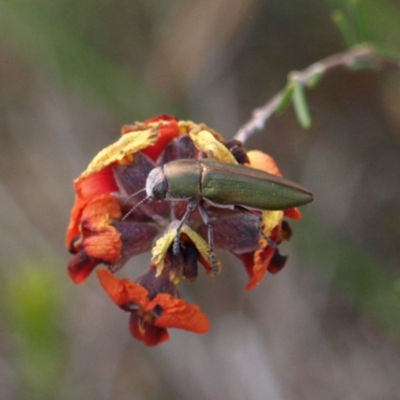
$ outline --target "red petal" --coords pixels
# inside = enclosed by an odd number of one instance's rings
[[[273,257],[276,252],[274,247],[268,245],[265,239],[260,239],[259,248],[253,252],[251,252],[238,256],[243,262],[250,279],[245,288],[247,290],[251,290],[259,284],[263,278],[267,270],[272,273],[274,273],[271,263]],[[281,225],[277,225],[268,237],[276,244],[280,243]]]
[[[247,153],[250,160],[250,166],[253,168],[258,169],[263,171],[274,175],[281,176],[279,169],[273,158],[267,154],[257,150],[252,150]]]
[[[139,340],[144,342],[145,345],[150,346],[154,346],[166,341],[169,340],[169,335],[166,329],[155,326],[149,323],[144,323],[142,318],[132,311],[130,319],[129,326],[132,336]]]
[[[174,298],[168,294],[162,293],[156,296],[146,307],[146,310],[149,311],[153,309],[157,306],[161,307],[163,311],[161,316],[157,317],[154,324],[159,327],[170,328],[176,328],[190,331],[201,334],[208,332],[210,328],[210,324],[206,315],[200,311],[200,308],[196,305],[191,305],[181,299]]]
[[[118,280],[108,269],[97,269],[97,274],[101,284],[112,300],[119,306],[123,308],[131,303],[135,303],[139,305],[143,308],[148,304],[148,291],[140,285],[132,282],[127,279]]]
[[[112,165],[110,165],[82,180],[79,180],[75,185],[75,189],[78,196],[85,199],[89,199],[97,195],[106,193],[110,193],[119,190],[115,181],[112,169]]]
[[[113,219],[119,219],[122,215],[119,204],[116,199],[108,194],[103,194],[90,199],[82,210],[79,218],[81,231],[77,237],[71,239],[70,244],[70,248],[75,249],[74,242],[79,242],[79,247],[84,248],[90,258],[100,260],[106,263],[115,263],[121,254],[122,245],[121,236],[115,227],[110,225]]]
[[[247,290],[251,290],[259,284],[263,278],[268,268],[274,253],[274,250],[270,245],[262,250],[257,251],[252,253],[248,253],[240,256],[245,266],[247,272],[250,278],[248,283],[245,288]]]
[[[300,220],[302,218],[302,214],[301,213],[298,209],[299,208],[292,208],[290,209],[284,210],[284,215],[289,218],[296,220]]]
[[[74,283],[79,284],[84,283],[92,271],[100,262],[94,260],[90,257],[88,255],[83,249],[75,255],[68,263],[68,273]]]
[[[155,117],[148,119],[144,121],[146,124],[149,123],[163,121],[173,121],[178,122],[179,120],[178,118],[166,114],[162,114]]]
[[[118,190],[110,165],[102,170],[76,183],[75,188],[76,193],[75,202],[71,214],[69,225],[67,229],[67,235],[66,244],[68,248],[71,242],[79,233],[79,227],[81,220],[81,214],[87,203],[96,196],[106,193],[110,193]]]
[[[90,257],[98,259],[105,263],[115,263],[121,255],[122,242],[120,237],[120,233],[112,226],[104,227],[101,232],[85,239],[83,245],[86,251]]]
[[[172,117],[167,117],[167,120],[165,116],[163,117],[158,117],[152,120],[147,121],[145,122],[165,121],[169,121],[162,125],[161,124],[160,131],[160,136],[154,146],[150,146],[142,151],[144,153],[148,156],[154,161],[156,161],[168,144],[170,142],[175,138],[179,136],[179,129],[178,124],[176,119]]]
[[[72,242],[76,237],[80,235],[79,225],[80,225],[82,211],[87,203],[87,199],[82,199],[76,195],[75,199],[75,203],[72,209],[71,214],[70,221],[67,229],[66,240],[66,245],[68,249]]]
[[[117,219],[121,218],[122,214],[120,206],[118,202],[115,198],[108,194],[102,194],[92,198],[87,202],[86,206],[82,212],[81,217],[81,221],[90,226],[92,230],[97,230],[109,225],[113,219]]]

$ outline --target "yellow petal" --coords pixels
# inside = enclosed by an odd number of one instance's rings
[[[183,270],[181,269],[175,269],[177,270],[170,271],[169,276],[170,281],[175,285],[177,286],[182,280],[183,278]]]
[[[173,242],[177,234],[177,230],[178,229],[174,228],[167,231],[163,236],[158,239],[152,249],[152,256],[151,263],[155,265],[157,270],[157,277],[162,273],[164,266],[164,260],[167,252],[169,248]]]
[[[196,148],[200,151],[207,154],[210,157],[222,162],[233,164],[237,164],[236,160],[232,154],[226,147],[224,144],[217,140],[217,139],[210,131],[206,130],[201,130],[197,131],[193,130],[189,134]]]
[[[179,130],[181,135],[187,134],[192,131],[196,131],[200,130],[200,126],[191,121],[187,121],[180,120],[178,123]]]
[[[282,222],[284,216],[284,212],[280,210],[276,211],[263,211],[262,213],[263,231],[265,235],[269,237],[271,234],[273,229]]]
[[[75,181],[76,182],[81,180],[115,162],[123,162],[126,157],[132,156],[139,151],[155,144],[159,136],[158,124],[156,127],[150,129],[134,131],[122,135],[120,139],[102,150],[95,156],[86,169]],[[132,161],[133,157],[129,160]]]
[[[184,225],[181,230],[181,234],[182,233],[186,234],[189,238],[195,245],[202,258],[203,258],[208,262],[211,264],[210,249],[208,242],[203,239],[199,234],[190,228],[186,225]],[[220,266],[218,266],[218,270],[220,270]]]
[[[177,230],[176,227],[179,223],[179,221],[174,221],[170,226],[171,228],[160,238],[156,242],[152,250],[152,258],[151,263],[155,265],[157,270],[157,277],[162,273],[164,266],[164,262],[166,254],[169,248],[173,243],[177,234]],[[199,234],[194,231],[187,225],[183,225],[180,231],[180,234],[185,234],[191,241],[196,247],[202,258],[211,265],[210,248],[208,244]],[[220,266],[218,263],[218,270],[220,270]],[[179,279],[179,276],[176,278]]]

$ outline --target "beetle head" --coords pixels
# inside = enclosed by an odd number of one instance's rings
[[[155,199],[156,200],[162,200],[166,198],[168,189],[167,178],[163,170],[163,167],[155,167],[149,174],[146,181],[146,190],[147,196]]]

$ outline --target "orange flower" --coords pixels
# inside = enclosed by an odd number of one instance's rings
[[[120,206],[117,200],[108,193],[91,198],[82,210],[80,218],[80,235],[70,242],[70,252],[75,254],[68,264],[68,272],[72,280],[78,284],[83,283],[98,264],[105,264],[110,266],[115,270],[121,268],[130,257],[150,250],[153,241],[159,230],[151,223],[131,221],[120,221],[122,214]]]
[[[117,142],[100,152],[84,172],[74,182],[76,194],[75,203],[71,213],[71,217],[67,232],[67,247],[69,247],[72,241],[79,233],[79,228],[82,211],[90,201],[95,197],[102,194],[118,192],[119,188],[114,176],[113,167],[117,165],[123,165],[131,163],[134,154],[141,150],[153,160],[156,160],[163,150],[168,142],[179,135],[179,131],[175,117],[161,116],[147,121],[142,124],[124,126],[122,129],[121,145]],[[133,133],[138,135],[133,135],[124,142],[123,140]],[[159,128],[156,123],[162,124]],[[160,133],[156,132],[160,127]]]
[[[76,239],[71,241],[70,246],[70,252],[76,253],[68,265],[68,271],[71,278],[77,283],[82,283],[87,277],[96,265],[101,262],[108,263],[114,263],[119,257],[122,244],[119,232],[111,225],[112,218],[120,218],[121,213],[118,201],[106,193],[92,198],[81,211],[80,219],[81,223],[80,228],[82,233]]]
[[[75,238],[80,235],[80,225],[83,211],[90,201],[96,197],[114,192],[118,190],[118,188],[114,179],[111,167],[107,167],[97,173],[90,176],[86,179],[75,183],[75,188],[76,194],[74,207],[71,212],[71,216],[67,231],[67,248]]]
[[[75,255],[68,264],[69,275],[75,283],[83,283],[95,267],[101,263],[109,265],[114,272],[122,267],[129,258],[140,253],[149,251],[155,238],[164,233],[162,227],[167,225],[172,213],[179,219],[187,209],[184,201],[178,204],[169,201],[157,202],[145,202],[132,212],[132,208],[140,201],[140,196],[129,197],[145,187],[147,177],[150,171],[158,165],[177,159],[198,157],[201,152],[228,162],[237,162],[234,156],[223,142],[222,137],[202,124],[198,125],[188,121],[180,121],[173,117],[163,115],[146,121],[123,127],[121,138],[98,153],[89,164],[85,171],[74,181],[76,198],[67,232],[67,247]],[[184,238],[182,244],[183,253],[191,255],[190,261],[186,262],[192,265],[191,271],[186,274],[187,279],[195,279],[193,266],[194,260],[193,254],[198,254],[201,262],[208,270],[210,262],[204,255],[209,256],[206,249],[196,253],[196,249],[190,250],[190,245],[183,246]],[[189,220],[199,219],[199,212],[194,212]],[[166,249],[163,255],[167,257],[172,253]],[[110,212],[109,207],[119,210]],[[100,219],[103,212],[104,220]]]
[[[210,327],[208,319],[200,310],[198,306],[189,304],[185,301],[174,297],[169,293],[163,293],[159,292],[152,298],[148,290],[140,284],[131,282],[127,279],[118,280],[110,271],[103,269],[98,269],[97,274],[104,289],[115,303],[121,308],[131,313],[130,324],[130,330],[132,335],[139,340],[143,341],[146,345],[151,346],[159,344],[169,339],[167,328],[176,328],[190,331],[195,333],[202,334],[207,333]],[[152,282],[157,279],[160,284],[161,282],[160,278],[155,278],[153,274]]]
[[[141,150],[153,160],[157,159],[168,143],[180,134],[176,119],[172,117],[161,116],[140,124],[125,126],[122,130],[123,137],[117,142],[100,152],[84,172],[74,182],[76,194],[75,201],[67,231],[67,246],[71,253],[75,254],[68,264],[68,273],[75,283],[83,283],[95,267],[101,263],[112,266],[114,270],[118,269],[131,257],[137,254],[149,251],[153,240],[159,232],[156,227],[146,215],[136,213],[134,221],[121,222],[122,212],[121,206],[116,198],[110,195],[120,193],[119,183],[116,179],[114,171],[117,166],[132,165],[135,154]],[[161,208],[156,205],[157,211]]]
[[[153,249],[153,256],[159,261],[154,263],[160,273],[164,261],[168,260],[173,264],[187,266],[180,270],[175,269],[175,275],[171,278],[177,282],[183,278],[193,280],[197,277],[196,260],[201,261],[208,273],[212,273],[209,244],[195,236],[197,231],[206,241],[208,232],[204,224],[198,223],[199,213],[195,210],[180,231],[180,245],[184,260],[180,261],[172,256],[172,244],[176,230],[169,228],[163,232],[161,226],[167,226],[171,213],[175,214],[176,220],[173,224],[180,220],[186,210],[186,202],[155,201],[145,202],[132,212],[132,207],[140,201],[140,195],[127,202],[125,199],[144,188],[148,174],[156,166],[175,159],[196,158],[202,154],[226,163],[242,163],[275,175],[281,175],[276,163],[270,156],[259,151],[246,152],[239,141],[224,143],[222,137],[203,124],[197,125],[189,121],[180,121],[175,118],[163,115],[138,124],[123,126],[121,139],[100,151],[87,168],[75,181],[76,199],[67,233],[67,245],[75,255],[69,264],[69,274],[76,284],[84,282],[95,266],[102,263],[110,266],[114,271],[122,267],[131,256],[150,250],[157,235],[163,236]],[[283,267],[285,258],[279,256],[278,250],[269,246],[272,242],[279,244],[282,239],[288,238],[286,231],[281,229],[284,216],[294,219],[301,219],[301,213],[295,208],[283,211],[262,211],[263,236],[270,239],[269,244],[260,234],[259,219],[248,212],[228,210],[205,203],[207,213],[211,216],[216,248],[228,250],[242,259],[250,277],[247,290],[258,284],[267,270],[274,273]],[[85,210],[94,210],[97,206],[99,216]],[[191,228],[192,220],[197,229]]]
[[[287,258],[279,254],[278,246],[282,240],[289,240],[291,233],[290,228],[284,218],[300,219],[302,214],[295,208],[282,211],[268,211],[246,210],[242,207],[223,207],[199,196],[198,203],[191,201],[189,209],[187,199],[166,199],[159,201],[145,195],[147,179],[151,171],[158,173],[162,168],[154,169],[175,160],[211,158],[221,163],[240,164],[280,176],[280,172],[273,159],[265,153],[254,151],[247,152],[239,141],[225,142],[219,134],[203,124],[196,124],[164,115],[143,122],[123,127],[121,137],[96,155],[82,174],[74,181],[76,198],[67,232],[67,246],[74,255],[68,265],[68,273],[75,283],[83,283],[98,264],[106,264],[110,271],[101,269],[96,272],[103,287],[117,305],[130,313],[130,330],[133,336],[149,345],[156,345],[169,339],[167,328],[177,328],[205,334],[209,328],[208,319],[196,305],[190,305],[179,297],[177,286],[183,279],[193,282],[197,277],[197,266],[200,261],[208,274],[213,275],[220,271],[220,265],[211,247],[228,251],[241,259],[249,276],[248,289],[255,287],[262,279],[266,272],[277,273],[284,265]],[[149,270],[134,283],[126,279],[118,280],[113,274],[131,258],[151,249],[152,255]]]

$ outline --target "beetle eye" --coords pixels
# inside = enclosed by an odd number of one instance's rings
[[[152,198],[156,200],[162,200],[166,198],[167,193],[168,189],[167,184],[167,180],[162,168],[163,167],[155,167],[149,174],[146,183],[146,190],[147,196]]]
[[[152,192],[152,197],[156,200],[162,200],[166,198],[167,188],[166,179],[162,179],[164,180],[160,180],[154,184]]]

